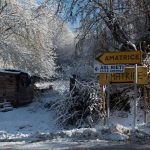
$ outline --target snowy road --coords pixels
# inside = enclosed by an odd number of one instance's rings
[[[148,150],[150,149],[150,145],[143,145],[133,144],[113,143],[108,143],[104,141],[98,141],[100,142],[95,141],[77,142],[71,142],[63,141],[65,142],[55,141],[46,141],[44,142],[27,143],[21,142],[11,142],[0,143],[0,149],[3,150]]]
[[[150,121],[145,126],[143,123],[143,111],[138,112],[138,118],[139,122],[138,130],[131,130],[132,123],[133,117],[132,112],[125,117],[121,117],[119,112],[115,112],[115,114],[111,115],[111,127],[105,127],[103,124],[103,120],[97,124],[92,128],[75,128],[66,130],[59,128],[56,123],[56,118],[55,113],[47,108],[45,104],[50,104],[61,99],[62,99],[62,95],[57,92],[58,91],[63,93],[65,91],[61,84],[64,86],[66,84],[62,83],[55,84],[54,88],[59,89],[42,95],[29,105],[23,107],[15,108],[11,111],[7,112],[0,112],[0,116],[1,120],[0,125],[0,150],[110,150],[150,150],[150,145],[130,144],[124,144],[123,141],[145,142],[149,143],[150,139]],[[107,142],[109,141],[117,141],[115,142]]]

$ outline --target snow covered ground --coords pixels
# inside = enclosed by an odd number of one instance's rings
[[[55,91],[56,92],[49,92],[39,96],[40,97],[35,98],[34,102],[25,106],[17,108],[15,108],[11,111],[5,112],[0,112],[0,141],[31,141],[48,138],[53,138],[54,133],[55,133],[60,130],[57,126],[55,121],[54,112],[50,111],[49,110],[49,109],[44,107],[44,104],[46,104],[50,101],[56,101],[66,89],[68,84],[67,82],[60,81],[62,82],[57,82],[52,84]],[[47,88],[49,85],[49,83],[41,83],[36,85],[42,88]]]
[[[41,107],[40,108],[40,103],[36,102],[33,103],[25,107],[15,108],[11,111],[5,112],[0,112],[0,140],[4,140],[4,139],[8,140],[13,139],[19,139],[24,138],[31,137],[34,135],[32,134],[37,134],[38,132],[43,133],[52,132],[56,130],[55,123],[52,116],[53,116],[53,114],[49,112]]]
[[[28,105],[23,107],[15,108],[11,111],[5,112],[0,112],[0,141],[11,142],[13,141],[18,142],[22,141],[29,142],[48,140],[73,141],[95,140],[95,141],[99,140],[113,141],[125,141],[142,142],[146,142],[150,140],[150,121],[145,126],[143,123],[143,112],[141,111],[138,112],[138,129],[133,130],[132,126],[133,122],[133,113],[128,114],[123,112],[116,112],[110,115],[110,127],[104,126],[103,120],[94,127],[92,128],[86,128],[67,130],[63,130],[59,128],[56,124],[56,120],[54,112],[48,110],[50,109],[44,107],[43,101],[45,102],[52,101],[56,101],[59,97],[60,99],[68,86],[68,82],[61,81],[59,82],[52,83],[53,85],[54,91],[49,92],[37,99],[32,103]],[[48,84],[46,85],[43,84],[43,86],[48,86]]]

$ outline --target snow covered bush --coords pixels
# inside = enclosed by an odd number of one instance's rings
[[[76,83],[72,90],[67,94],[65,98],[58,101],[51,107],[56,113],[58,118],[57,119],[57,124],[60,126],[67,128],[72,126],[81,127],[90,127],[94,125],[103,115],[102,110],[102,101],[99,95],[99,90],[98,86],[92,84],[88,82],[86,82],[86,84],[80,82],[76,80]]]

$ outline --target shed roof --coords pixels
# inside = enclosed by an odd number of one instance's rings
[[[28,74],[19,70],[11,69],[0,69],[0,73],[4,73],[13,74],[19,75],[17,74]]]

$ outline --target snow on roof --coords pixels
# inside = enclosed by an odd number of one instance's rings
[[[0,73],[4,73],[17,74],[22,74],[20,73],[28,74],[19,70],[9,69],[0,69]]]

